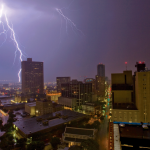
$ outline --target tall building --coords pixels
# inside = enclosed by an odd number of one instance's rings
[[[100,63],[100,64],[97,65],[97,74],[95,78],[96,78],[96,88],[98,100],[104,100],[105,96],[105,65]]]
[[[21,62],[22,74],[22,93],[25,94],[31,94],[35,93],[39,94],[43,94],[44,85],[43,72],[43,62],[38,62],[32,61],[32,58],[27,58],[27,61],[23,61]]]
[[[135,90],[136,104],[137,108],[139,111],[139,117],[142,122],[150,122],[150,108],[149,110],[150,106],[150,70],[145,70],[145,63],[143,62],[138,62],[140,63],[136,63],[137,71],[136,73],[135,71]],[[140,70],[138,67],[140,66]],[[142,66],[144,67],[141,68],[141,66]]]
[[[97,76],[104,77],[105,77],[105,65],[103,64],[98,64],[97,67]]]
[[[92,102],[92,94],[93,96],[92,87],[92,83],[83,83],[79,82],[75,84],[69,84],[71,83],[66,84],[62,84],[62,89],[61,94],[62,92],[62,97],[72,98],[76,98],[77,100],[76,99],[77,106],[82,106],[80,105],[86,102]]]
[[[149,102],[150,96],[150,70],[145,70],[145,63],[143,62],[136,63],[137,70],[133,76],[131,71],[124,71],[123,74],[112,74],[112,103],[113,107],[112,112],[112,121],[127,122],[138,122],[138,123],[142,122],[146,123],[150,122],[150,100]]]
[[[96,88],[98,100],[103,100],[105,97],[105,77],[100,76],[96,76]]]
[[[134,80],[133,81],[132,71],[128,70],[121,73],[115,73],[111,74],[112,90],[112,108],[113,106],[112,113],[112,121],[127,122],[140,122],[140,119],[138,118],[139,114],[139,110],[137,108],[135,103],[133,86]]]
[[[92,83],[92,90],[93,94],[97,94],[96,91],[96,80],[92,78],[87,78],[83,81],[86,83]]]
[[[61,92],[61,84],[70,83],[70,77],[58,77],[56,78],[57,86],[57,92]]]

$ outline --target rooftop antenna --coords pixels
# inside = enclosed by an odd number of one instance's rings
[[[127,70],[127,62],[125,62],[126,68],[126,72]]]

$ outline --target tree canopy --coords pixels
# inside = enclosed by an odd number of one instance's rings
[[[96,141],[92,139],[86,139],[88,140],[84,140],[81,142],[81,146],[83,150],[85,149],[88,150],[98,150],[99,149],[99,145],[98,145],[97,141]]]

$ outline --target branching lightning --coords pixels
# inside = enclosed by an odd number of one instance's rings
[[[63,18],[66,22],[66,31],[68,34],[68,24],[69,24],[74,32],[78,31],[80,34],[84,35],[82,31],[81,30],[77,28],[76,24],[70,19],[63,14],[62,9],[60,9],[56,8],[56,10],[59,14],[62,18],[63,16]]]
[[[15,47],[16,45],[15,58],[16,56],[17,51],[18,51],[20,55],[19,58],[21,62],[22,60],[22,58],[23,54],[21,49],[20,48],[18,43],[16,39],[15,32],[13,29],[14,28],[10,26],[6,13],[4,11],[4,7],[2,4],[0,11],[0,24],[2,25],[3,29],[3,30],[0,34],[1,36],[1,34],[5,34],[5,39],[3,43],[2,44],[6,41],[7,37],[7,31],[6,29],[5,31],[4,24],[2,21],[2,16],[4,16],[7,26],[8,30],[10,30],[11,34],[10,39],[11,37],[11,39],[14,43]],[[21,69],[21,67],[18,73],[19,83],[21,79],[20,77]]]

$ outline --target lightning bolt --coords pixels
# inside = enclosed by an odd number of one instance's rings
[[[2,24],[3,30],[4,31],[0,33],[1,36],[1,34],[5,34],[5,37],[6,35],[4,42],[2,44],[6,41],[7,37],[7,30],[5,30],[4,25],[4,23],[2,21],[2,16],[4,16],[7,26],[8,30],[10,30],[11,34],[10,39],[11,37],[11,39],[14,43],[15,47],[16,45],[15,58],[16,56],[17,51],[18,51],[20,55],[19,58],[21,62],[22,60],[22,58],[23,54],[21,49],[20,48],[15,35],[15,31],[14,31],[13,27],[10,26],[6,13],[4,11],[4,7],[2,4],[0,12],[0,24]],[[21,72],[21,67],[18,73],[19,83],[21,79],[21,77],[20,76]]]
[[[69,24],[73,31],[76,33],[77,30],[80,34],[84,35],[82,31],[79,29],[78,29],[76,25],[73,21],[63,14],[62,9],[60,9],[56,8],[56,10],[59,14],[62,18],[63,16],[63,18],[66,22],[66,31],[68,34],[68,24]]]

